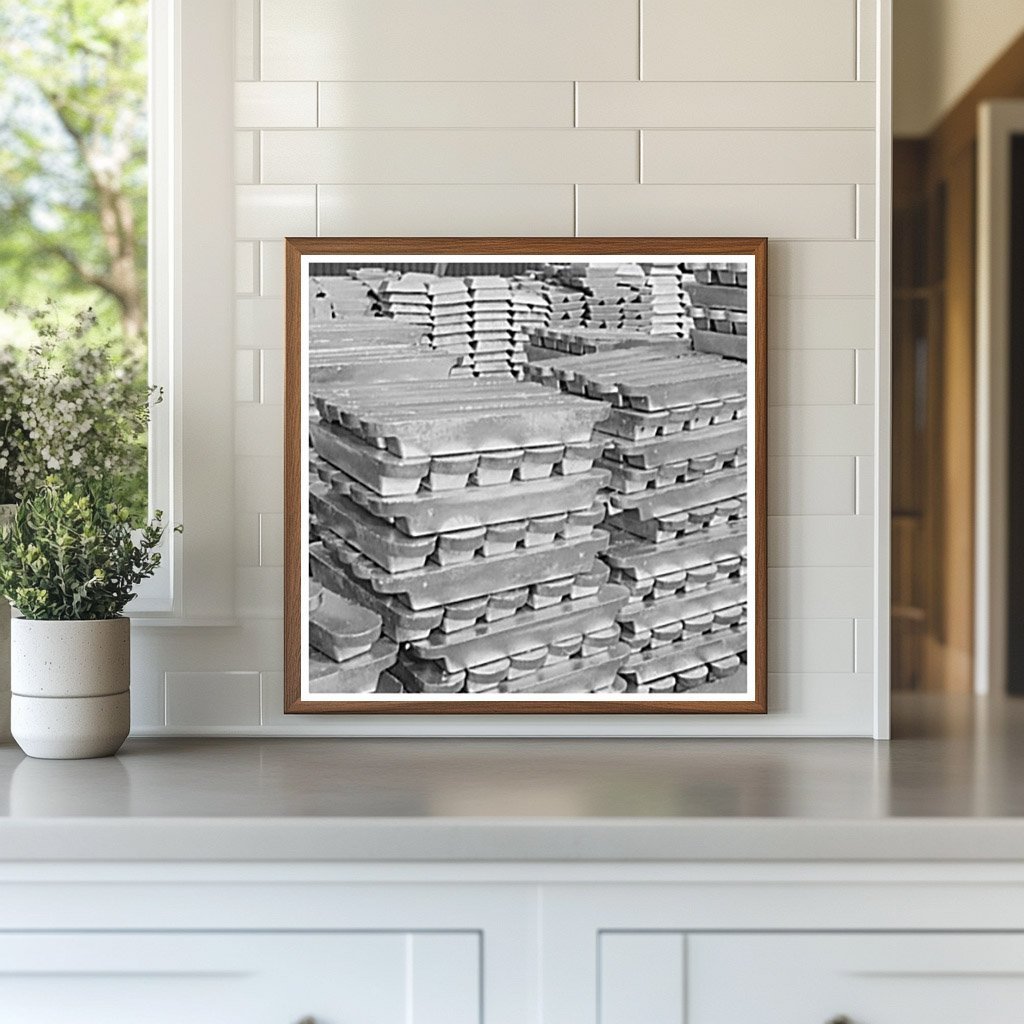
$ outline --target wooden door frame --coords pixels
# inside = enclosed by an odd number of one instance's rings
[[[1007,611],[1009,374],[1010,316],[1006,298],[1009,292],[1011,172],[1010,145],[1012,136],[1024,133],[1024,100],[991,100],[978,106],[976,373],[975,576],[975,632],[974,693],[1005,692],[1007,676]]]

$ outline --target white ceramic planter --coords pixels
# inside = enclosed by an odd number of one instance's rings
[[[7,600],[0,596],[0,743],[10,742],[11,738],[10,718],[11,714],[11,672],[10,637],[11,607]],[[12,520],[17,505],[13,504],[0,504],[0,528]]]
[[[44,758],[85,758],[113,755],[127,737],[130,727],[130,620],[126,618],[88,621],[35,621],[14,617],[11,624],[12,735],[27,755]]]

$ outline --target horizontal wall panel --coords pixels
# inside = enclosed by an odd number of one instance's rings
[[[772,349],[873,349],[875,341],[875,301],[871,298],[776,298],[769,302],[769,320],[768,343]]]
[[[236,283],[235,287],[236,294],[252,294],[255,290],[256,248],[254,242],[236,242],[235,254]]]
[[[856,510],[855,475],[855,461],[853,457],[769,457],[768,462],[768,511],[770,515],[853,515]]]
[[[861,404],[872,404],[874,400],[875,380],[875,355],[874,350],[857,350],[856,355],[856,403]]]
[[[259,518],[259,565],[264,566],[270,566],[274,567],[283,565],[284,537],[284,515],[279,513],[260,513]]]
[[[319,126],[323,128],[519,128],[574,127],[574,90],[572,81],[547,82],[320,82]]]
[[[281,186],[257,185],[240,185],[236,187],[236,231],[239,238],[277,237],[290,235],[305,236],[316,234],[316,186],[311,184]]]
[[[768,680],[769,721],[780,734],[836,736],[872,736],[874,720],[874,681],[872,676],[849,673],[809,672],[783,674],[769,673]]]
[[[873,557],[873,520],[869,517],[852,515],[838,516],[810,515],[780,516],[774,515],[768,517],[768,552],[769,564],[776,567],[789,567],[822,565],[871,566]]]
[[[681,235],[741,235],[786,238],[854,238],[854,189],[852,185],[591,185],[579,185],[579,234],[584,235],[674,234]]]
[[[267,349],[272,348],[278,349],[283,347],[284,339],[284,304],[281,298],[253,298],[237,298],[235,322],[236,345],[241,348]]]
[[[261,0],[263,80],[474,81],[634,80],[638,74],[638,8],[636,0],[587,0],[585,7],[562,0],[518,0],[514,3],[482,3],[477,0],[390,0],[386,3],[342,2],[335,0]]]
[[[258,400],[259,392],[258,370],[260,353],[253,349],[241,349],[236,351],[235,396],[236,402],[254,402]]]
[[[239,621],[231,627],[149,627],[141,620],[136,620],[133,626],[132,648],[133,664],[137,656],[150,665],[167,665],[173,662],[174,671],[200,672],[230,670],[253,670],[257,667],[270,665],[279,669],[283,658],[283,625],[281,621],[258,622]]]
[[[259,375],[259,401],[268,405],[284,405],[284,354],[283,349],[264,349],[260,352]]]
[[[406,130],[360,130],[268,131],[262,133],[261,173],[263,182],[284,184],[311,181],[326,183],[477,183],[637,182],[639,140],[636,132],[609,130]]]
[[[878,0],[858,0],[857,79],[863,82],[874,82],[877,75],[876,42],[877,24],[877,10]]]
[[[768,614],[770,618],[800,619],[820,617],[825,618],[853,618],[870,616],[873,608],[873,571],[871,567],[814,566],[810,567],[775,567],[768,570]]]
[[[257,160],[258,148],[257,132],[251,131],[235,131],[234,136],[234,180],[236,184],[252,184],[256,182],[258,174],[258,164]]]
[[[860,516],[872,516],[875,510],[875,461],[873,456],[861,456],[856,459],[856,513]]]
[[[237,512],[253,511],[278,513],[282,511],[284,498],[283,475],[280,457],[261,456],[235,456],[235,503]]]
[[[876,189],[874,184],[858,184],[856,193],[857,201],[857,238],[864,240],[873,240],[875,236],[876,202]]]
[[[848,618],[835,619],[799,619],[795,620],[773,619],[768,636],[768,671],[778,673],[832,672],[847,673],[855,671],[854,621]]]
[[[782,130],[760,131],[644,130],[642,181],[650,184],[693,183],[742,183],[821,184],[870,181],[874,173],[874,133],[870,131]]]
[[[531,185],[368,185],[320,186],[319,193],[321,234],[326,235],[569,235],[574,233],[574,191],[572,185]]]
[[[258,78],[258,56],[256,16],[256,0],[235,0],[235,77],[239,82]]]
[[[734,81],[816,81],[853,80],[856,72],[856,0],[814,0],[812,7],[806,0],[764,0],[752,3],[721,2],[713,3],[690,0],[642,0],[643,60],[642,79],[651,80]]]
[[[164,728],[164,708],[196,696],[197,716],[229,728],[254,728],[254,713],[266,731],[314,734],[465,731],[466,722],[284,716],[281,711],[283,292],[283,238],[290,235],[744,235],[769,237],[768,476],[769,716],[625,723],[629,732],[657,729],[697,734],[870,735],[874,718],[873,633],[875,286],[875,0],[713,0],[594,0],[590,4],[534,0],[502,5],[473,1],[233,0],[236,10],[237,241],[235,467],[237,629],[190,631],[186,642],[154,628],[139,633],[137,722],[150,730],[203,728],[187,713]],[[682,935],[601,935],[597,1000],[608,1020],[686,1016]],[[165,699],[165,676],[260,676],[242,685],[236,711],[200,682],[176,684]],[[448,947],[440,941],[423,974],[432,981]],[[495,733],[502,724],[480,719],[473,728]],[[469,984],[465,1012],[472,1017],[476,988]],[[468,943],[455,975],[476,955]],[[543,719],[537,731],[558,732],[558,723]]]
[[[167,672],[165,678],[166,724],[173,728],[207,728],[219,726],[259,726],[261,718],[260,705],[261,697],[259,672],[250,671],[227,671],[223,672]]]
[[[769,291],[771,295],[790,296],[850,296],[871,297],[874,292],[875,251],[873,243],[865,241],[785,241],[772,239],[769,243]]]
[[[276,241],[262,240],[259,245],[259,268],[260,294],[264,297],[279,297],[284,295],[284,241]]]
[[[160,730],[164,730],[166,725],[165,714],[166,703],[165,699],[163,663],[153,663],[137,653],[133,637],[133,651],[132,684],[129,692],[130,702],[130,716],[132,735]]]
[[[236,514],[235,519],[235,566],[255,567],[260,564],[260,514],[250,511]]]
[[[832,349],[773,349],[769,355],[768,376],[770,405],[837,404],[854,403],[856,386],[855,354],[852,350]]]
[[[696,128],[791,128],[872,129],[874,120],[874,87],[869,83],[839,82],[669,82],[645,81],[641,82],[580,82],[578,86],[578,125],[584,127]]]
[[[235,409],[235,452],[240,455],[271,456],[283,458],[284,450],[283,438],[284,432],[283,406],[257,403],[239,403]]]
[[[235,574],[236,588],[236,611],[239,616],[269,619],[275,619],[283,615],[283,568],[261,566],[257,568],[238,567]]]
[[[317,123],[317,82],[239,82],[235,88],[235,125],[239,128],[264,128],[315,127]]]
[[[859,673],[868,673],[873,672],[874,648],[874,622],[869,619],[857,619],[855,623],[855,671]]]
[[[853,405],[837,406],[777,406],[772,408],[769,415],[768,452],[774,455],[871,455],[874,447],[874,407]]]
[[[714,716],[691,715],[663,716],[624,716],[608,722],[607,716],[595,716],[584,726],[585,735],[742,736],[871,736],[874,718],[874,680],[870,674],[816,672],[800,673],[768,673],[768,715]],[[300,716],[283,714],[283,674],[277,669],[262,672],[263,702],[263,724],[268,735],[424,736],[425,724],[413,716]],[[509,724],[497,720],[508,716],[480,716],[473,724],[472,735],[509,735]],[[554,716],[538,716],[529,722],[535,736],[565,736],[567,727]],[[467,736],[467,722],[438,718],[431,720],[429,735]]]

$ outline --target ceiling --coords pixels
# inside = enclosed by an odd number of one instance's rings
[[[1024,31],[1024,0],[893,0],[893,129],[896,136],[926,136],[996,58]]]

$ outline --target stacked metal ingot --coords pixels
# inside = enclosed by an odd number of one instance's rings
[[[362,316],[310,324],[308,361],[310,381],[336,384],[393,380],[410,380],[448,378],[459,357],[431,350],[423,327],[394,321],[380,317]]]
[[[394,664],[398,649],[396,644],[381,636],[381,617],[325,588],[318,582],[311,580],[309,590],[309,691],[311,695],[357,694],[376,691],[382,674]]]
[[[470,322],[471,352],[469,360],[474,376],[498,375],[508,377],[524,359],[521,343],[516,342],[512,316],[514,291],[509,279],[500,275],[469,276],[464,280],[470,296]]]
[[[642,349],[622,349],[551,360],[530,367],[531,376],[559,389],[608,404],[609,414],[598,426],[607,443],[599,465],[609,473],[607,526],[614,540],[603,556],[611,571],[610,582],[626,587],[629,597],[619,616],[623,639],[632,652],[619,673],[630,692],[697,691],[745,691],[746,627],[746,367],[718,356],[691,352],[687,342],[665,342]]]
[[[439,351],[466,357],[471,354],[471,310],[470,295],[465,283],[461,278],[449,277],[437,277],[425,283],[429,303],[430,326],[429,335],[432,346]],[[468,364],[468,359],[461,360],[462,364]]]
[[[511,322],[513,334],[513,340],[516,344],[518,354],[523,352],[532,332],[544,328],[550,323],[551,315],[550,300],[546,292],[538,283],[530,282],[516,283],[512,296]]]
[[[696,351],[716,354],[734,359],[746,360],[748,348],[747,337],[747,270],[745,264],[735,263],[697,264],[690,268],[683,286],[692,304],[690,310],[693,323],[692,334],[693,346]]]
[[[649,348],[655,340],[647,331],[627,328],[613,329],[586,327],[570,327],[549,326],[532,329],[528,335],[527,355],[530,361],[524,373],[530,379],[539,379],[543,374],[543,361],[565,355],[580,355],[599,352],[606,352],[622,348]]]
[[[437,278],[432,274],[410,272],[381,282],[378,293],[382,315],[393,319],[423,327],[428,333],[432,325],[431,310],[431,300],[428,294],[428,284]]]
[[[323,276],[310,279],[310,293],[311,323],[321,322],[350,317],[371,316],[380,309],[375,296],[367,282],[347,275],[337,276]]]
[[[689,328],[687,303],[683,288],[684,272],[679,265],[654,263],[648,268],[643,291],[644,296],[649,298],[650,308],[647,323],[652,336],[685,337]]]
[[[608,544],[608,533],[598,528],[606,512],[597,495],[609,483],[609,470],[594,467],[605,442],[593,440],[595,426],[608,407],[533,384],[498,379],[425,381],[348,386],[312,385],[320,420],[311,424],[316,479],[310,490],[311,511],[321,539],[310,548],[311,574],[318,583],[381,616],[383,635],[400,645],[398,660],[382,684],[417,694],[529,694],[612,691],[626,686],[617,675],[629,652],[620,642],[616,618],[629,596],[625,587],[608,585],[609,568],[597,558]]]
[[[653,338],[685,338],[689,330],[689,315],[686,296],[683,290],[684,271],[677,263],[650,263],[642,267],[638,264],[626,264],[620,268],[620,287],[626,289],[626,303],[623,307],[623,327],[636,331],[644,331]]]
[[[583,272],[583,286],[586,294],[584,320],[586,326],[594,328],[620,328],[624,321],[624,307],[627,297],[627,290],[619,286],[619,266],[614,263],[594,263],[586,266]]]
[[[575,287],[568,287],[555,281],[546,283],[546,290],[550,307],[550,324],[564,327],[583,326],[586,308],[584,292],[579,288]]]
[[[383,280],[379,284],[379,309],[382,316],[398,322],[417,326],[431,346],[438,351],[460,357],[452,375],[472,375],[472,326],[470,293],[462,278],[441,276],[431,273],[409,272]]]

